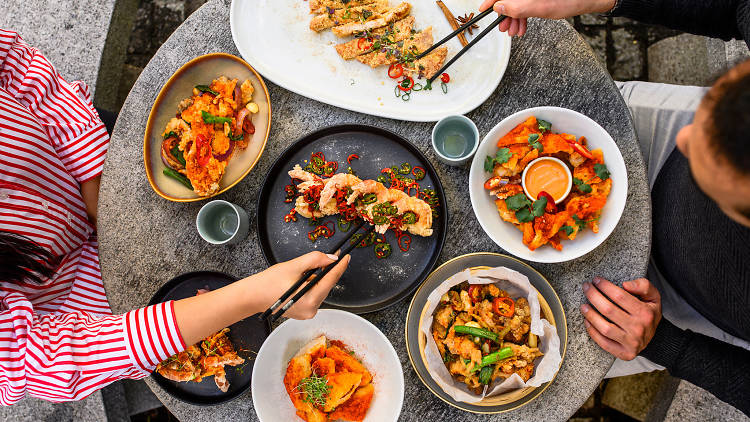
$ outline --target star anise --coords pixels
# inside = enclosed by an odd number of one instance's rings
[[[474,17],[474,13],[470,13],[472,14],[462,16],[458,16],[457,15],[456,20],[463,25],[467,23]],[[473,29],[478,29],[479,27],[478,25],[474,24],[467,28],[467,30],[471,36],[472,34],[473,36]]]

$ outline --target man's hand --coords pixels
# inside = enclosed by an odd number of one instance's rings
[[[553,19],[560,19],[588,13],[604,13],[614,8],[616,0],[499,0],[484,0],[478,10],[483,11],[492,7],[496,13],[507,16],[512,19],[505,19],[499,26],[500,31],[508,31],[509,36],[524,35],[527,27],[527,18],[534,17]]]
[[[585,318],[584,322],[589,334],[596,343],[606,351],[623,360],[632,360],[643,350],[653,337],[657,326],[661,318],[661,304],[660,295],[656,288],[647,280],[643,278],[625,282],[621,288],[604,279],[598,277],[591,283],[584,283],[583,288],[585,295],[592,306],[584,303],[580,308]]]

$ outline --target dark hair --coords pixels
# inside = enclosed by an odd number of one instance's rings
[[[714,149],[718,153],[741,174],[750,176],[750,59],[737,66],[727,74],[723,76],[707,94],[708,104],[708,123],[707,132],[711,139],[711,143]]]
[[[0,281],[19,283],[25,281],[30,281],[37,284],[42,284],[47,278],[51,278],[54,274],[59,260],[48,250],[25,236],[8,232],[0,232],[0,268]]]

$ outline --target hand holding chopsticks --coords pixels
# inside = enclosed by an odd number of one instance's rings
[[[322,279],[336,266],[336,261],[327,266],[318,268],[314,268],[303,273],[299,280],[295,283],[272,305],[259,317],[262,319],[267,319],[271,322],[275,321],[288,310],[312,289]],[[341,257],[345,257],[357,246],[357,242],[351,243],[350,241],[363,225],[361,221],[355,228],[349,232],[347,236],[338,242],[331,250],[329,254],[337,254]],[[374,226],[369,226],[369,228],[364,234],[365,236],[374,230]]]
[[[503,15],[500,16],[469,42],[467,46],[462,49],[427,81],[430,84],[467,51],[474,45],[502,22],[507,17]],[[464,31],[489,14],[493,12],[493,8],[489,8],[464,24],[444,38],[426,50],[416,57],[416,60],[423,58],[433,51],[435,49]]]

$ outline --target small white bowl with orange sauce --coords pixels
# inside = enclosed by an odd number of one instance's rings
[[[540,192],[545,192],[551,196],[557,204],[564,200],[568,195],[572,189],[573,179],[570,169],[562,160],[554,157],[540,157],[530,162],[525,168],[522,174],[522,186],[526,195],[533,201],[539,199]]]

